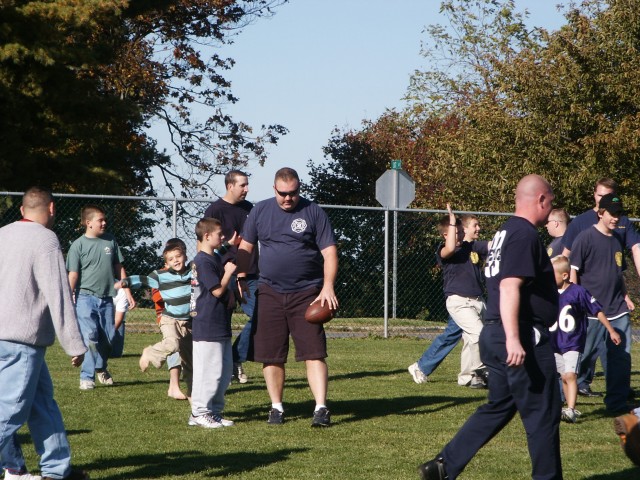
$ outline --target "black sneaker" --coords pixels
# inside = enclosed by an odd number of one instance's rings
[[[313,416],[313,420],[311,426],[314,427],[329,427],[331,424],[330,413],[328,409],[323,407],[314,412]]]
[[[280,425],[284,423],[284,413],[277,409],[273,408],[269,411],[267,423],[271,425]]]
[[[586,386],[578,389],[578,393],[580,396],[589,397],[601,397],[604,395],[603,394],[599,392],[595,392],[591,390],[590,386]]]
[[[448,476],[445,469],[444,464],[444,460],[440,455],[432,460],[427,462],[423,464],[418,467],[418,472],[422,480],[448,480]]]

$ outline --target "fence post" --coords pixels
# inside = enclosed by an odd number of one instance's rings
[[[388,295],[389,285],[388,287],[389,273],[389,211],[387,207],[384,212],[385,217],[384,218],[384,266],[384,318],[383,337],[388,339]]]
[[[397,257],[398,249],[398,211],[394,210],[393,238],[393,246],[392,287],[392,317],[395,321],[396,317],[397,297],[397,267],[398,261]]]
[[[172,211],[173,214],[172,223],[173,238],[177,238],[177,198],[174,197],[172,205],[173,206]]]

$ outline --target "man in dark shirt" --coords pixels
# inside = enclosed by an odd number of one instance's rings
[[[521,179],[516,190],[516,214],[503,224],[493,238],[485,270],[488,298],[485,324],[480,337],[481,356],[490,373],[488,402],[477,409],[454,437],[435,458],[419,467],[421,478],[429,480],[455,480],[480,448],[489,441],[519,412],[524,425],[531,459],[533,479],[562,480],[559,431],[560,413],[560,397],[554,357],[549,338],[548,328],[557,320],[558,296],[552,265],[535,228],[545,224],[551,210],[554,195],[548,181],[537,175],[529,175]]]
[[[322,325],[305,322],[304,315],[309,305],[316,302],[327,303],[335,310],[339,304],[333,289],[339,265],[335,238],[327,214],[317,205],[299,195],[300,182],[296,170],[284,167],[276,172],[274,187],[275,197],[256,204],[245,223],[237,256],[239,276],[248,271],[250,256],[260,241],[259,280],[257,295],[257,314],[255,327],[253,360],[263,363],[263,372],[272,405],[268,418],[268,424],[277,425],[284,423],[283,395],[285,376],[285,363],[287,359],[290,334],[296,347],[296,360],[305,362],[309,385],[316,404],[313,416],[312,427],[326,427],[330,425],[330,415],[326,405],[328,374],[326,362],[326,339]],[[240,281],[242,293],[246,291],[245,281]]]
[[[561,208],[551,210],[549,218],[545,226],[548,233],[553,239],[547,248],[547,253],[551,259],[559,255],[562,255],[564,248],[563,238],[569,224],[570,218],[566,211]]]
[[[246,200],[249,182],[248,177],[244,172],[237,170],[231,170],[225,176],[225,182],[226,192],[224,196],[211,204],[205,212],[204,217],[218,219],[222,224],[222,231],[226,239],[231,239],[236,235],[240,234],[249,213],[253,207],[252,203]],[[237,281],[244,279],[249,292],[241,306],[248,319],[241,332],[237,337],[232,346],[233,356],[233,376],[240,383],[246,383],[248,379],[242,364],[247,361],[250,344],[250,340],[258,279],[258,250],[256,249],[252,254],[248,271],[238,276]],[[237,244],[232,246],[223,257],[223,263],[230,261],[235,262],[238,240]],[[235,277],[231,287],[236,288]]]

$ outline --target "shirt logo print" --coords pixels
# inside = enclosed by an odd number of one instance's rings
[[[111,255],[112,251],[110,247],[109,248],[108,246],[104,248],[104,251],[106,255]]]
[[[307,224],[305,220],[301,218],[299,218],[292,221],[291,227],[292,231],[296,233],[301,233],[305,231],[307,227]]]

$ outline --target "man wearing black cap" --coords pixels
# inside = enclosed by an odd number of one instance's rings
[[[581,284],[601,303],[605,314],[616,331],[620,334],[622,342],[616,346],[606,337],[605,329],[594,336],[596,343],[603,342],[606,347],[606,394],[604,399],[607,410],[614,413],[628,411],[627,401],[630,387],[631,357],[631,333],[629,307],[625,300],[626,294],[623,272],[626,268],[624,256],[624,242],[617,230],[618,224],[623,212],[623,206],[620,197],[613,193],[607,193],[600,198],[597,214],[599,219],[598,223],[580,233],[573,242],[571,253],[572,281]],[[590,353],[585,349],[583,363],[590,362],[588,356],[598,353],[595,347]],[[590,323],[598,320],[590,318]],[[597,328],[594,324],[589,328]]]

